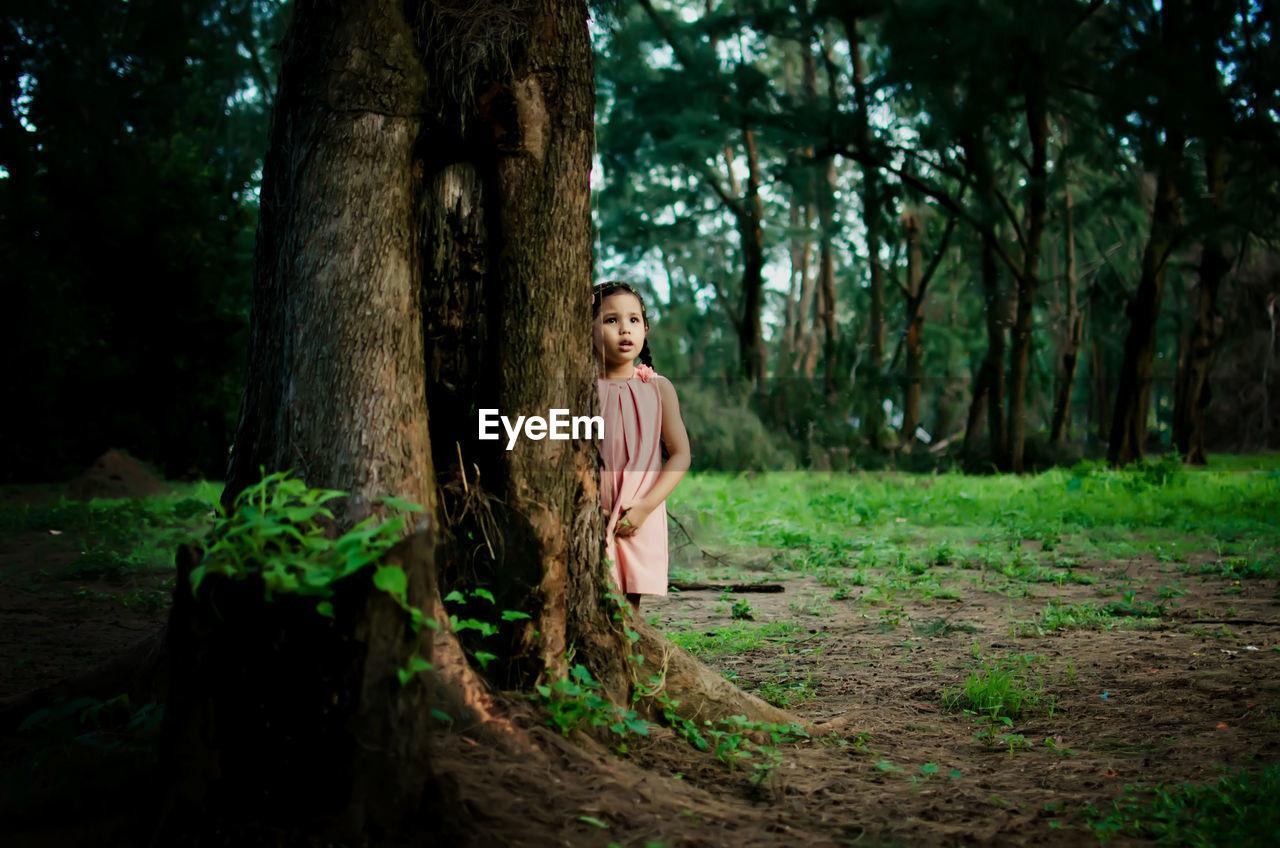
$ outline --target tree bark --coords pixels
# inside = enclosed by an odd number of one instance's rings
[[[746,191],[736,216],[743,257],[743,314],[740,338],[740,358],[743,377],[758,391],[764,386],[766,356],[761,323],[761,315],[763,304],[763,277],[764,255],[763,217],[758,153],[754,129],[743,126],[743,139],[748,168]]]
[[[1223,280],[1231,267],[1220,236],[1212,228],[1204,239],[1199,267],[1199,284],[1196,291],[1196,315],[1184,353],[1180,358],[1173,427],[1173,439],[1179,453],[1187,463],[1204,465],[1207,461],[1205,446],[1205,414],[1212,397],[1210,378],[1219,331],[1220,319],[1217,308],[1217,297]],[[1215,214],[1221,212],[1225,191],[1224,155],[1220,147],[1212,146],[1206,153],[1206,168],[1211,208]]]
[[[416,236],[409,225],[415,200],[415,152],[427,79],[401,4],[380,0],[340,3],[300,2],[282,50],[283,64],[264,172],[246,386],[224,504],[266,470],[292,469],[311,486],[349,491],[336,516],[347,527],[372,514],[375,497],[396,495],[435,509],[435,481],[429,442]],[[171,672],[162,751],[176,806],[161,830],[163,841],[211,819],[234,831],[238,822],[274,823],[287,829],[317,827],[349,838],[372,829],[393,832],[417,826],[431,791],[426,688],[420,680],[400,687],[395,673],[414,652],[431,653],[425,637],[413,635],[401,610],[362,573],[336,589],[334,627],[316,612],[314,599],[280,597],[266,603],[260,581],[210,578],[195,597],[186,578],[195,559],[181,565],[168,632]],[[408,575],[410,602],[423,604],[435,590],[430,545],[420,537],[392,554]]]
[[[1028,195],[1028,222],[1021,273],[1017,277],[1017,307],[1010,360],[1009,437],[1009,468],[1015,473],[1023,473],[1026,435],[1026,408],[1027,386],[1036,292],[1038,287],[1041,246],[1046,220],[1048,114],[1043,44],[1037,40],[1042,37],[1037,33],[1030,36],[1033,41],[1026,50],[1027,66],[1024,72],[1025,88],[1025,111],[1031,150],[1031,160],[1027,183]]]
[[[597,448],[585,440],[520,440],[514,450],[478,438],[475,413],[482,406],[527,416],[558,407],[589,414],[597,407],[589,334],[590,250],[589,170],[594,99],[585,3],[568,0],[470,4],[463,13],[433,2],[407,6],[382,0],[303,0],[283,44],[283,67],[264,176],[246,390],[224,501],[257,479],[259,470],[293,469],[309,486],[349,491],[336,518],[341,530],[373,513],[378,496],[399,495],[427,507],[420,530],[387,555],[408,575],[408,602],[439,623],[448,619],[437,584],[491,586],[501,609],[525,610],[533,618],[507,626],[502,681],[519,685],[564,673],[570,649],[619,705],[629,705],[636,687],[625,615],[608,596],[597,485]],[[441,828],[446,823],[423,818],[435,810],[428,735],[432,707],[463,721],[519,741],[447,626],[432,639],[412,631],[404,612],[361,571],[335,586],[333,620],[318,615],[314,599],[283,595],[265,601],[261,583],[211,576],[193,596],[188,579],[195,554],[181,564],[168,636],[174,663],[162,754],[177,803],[159,842],[216,842],[256,823],[278,823],[280,844],[298,844],[303,834],[354,843]],[[683,714],[711,719],[737,713],[775,721],[782,713],[732,687],[694,659],[676,652],[668,665],[681,683],[667,683]],[[429,656],[435,671],[401,684],[398,673],[412,656]],[[656,636],[641,645],[658,669],[671,652]],[[428,406],[449,411],[428,425]]]
[[[1208,201],[1205,205],[1208,219],[1199,266],[1199,284],[1196,291],[1196,316],[1179,360],[1173,426],[1173,442],[1185,462],[1204,465],[1207,461],[1205,442],[1205,416],[1212,397],[1210,381],[1221,321],[1217,308],[1217,298],[1221,283],[1232,266],[1224,247],[1220,220],[1224,207],[1226,184],[1225,153],[1223,148],[1227,126],[1207,126],[1205,133],[1205,166]],[[1208,18],[1213,14],[1212,6],[1197,6],[1196,13],[1199,43],[1197,52],[1200,78],[1207,89],[1221,100],[1220,74],[1217,65],[1220,55],[1214,35],[1216,29]],[[1229,120],[1229,112],[1219,109],[1225,113],[1224,122]]]
[[[824,395],[829,403],[834,403],[839,392],[837,379],[839,370],[838,335],[836,310],[835,262],[833,240],[835,230],[834,213],[836,186],[836,160],[832,156],[825,164],[822,183],[818,187],[817,205],[819,213],[820,239],[818,283],[821,291],[824,371],[823,387]]]
[[[978,387],[984,388],[987,402],[987,421],[991,461],[1001,470],[1008,470],[1008,446],[1005,407],[1005,361],[1007,309],[1001,289],[997,250],[990,227],[981,236],[981,275],[987,336],[987,349],[979,377],[975,382],[974,403],[979,401]],[[965,155],[966,167],[973,179],[981,216],[989,223],[994,222],[996,202],[995,178],[986,144],[985,130],[979,125],[962,134],[961,140]]]
[[[1078,363],[1083,331],[1084,315],[1079,305],[1078,293],[1077,266],[1074,239],[1074,208],[1070,179],[1067,143],[1064,133],[1062,151],[1058,167],[1063,183],[1063,231],[1065,259],[1064,277],[1066,293],[1065,336],[1061,354],[1061,369],[1051,425],[1050,444],[1059,445],[1065,441],[1070,425],[1071,399]]]
[[[423,387],[425,383],[414,237],[406,224],[412,211],[414,152],[427,79],[399,5],[385,0],[336,4],[301,3],[283,49],[281,80],[264,170],[246,387],[223,499],[228,506],[241,489],[260,478],[260,469],[292,469],[314,486],[340,486],[351,494],[341,519],[352,524],[369,514],[371,498],[394,493],[431,508],[435,498]]]
[[[1149,235],[1143,255],[1141,276],[1137,290],[1126,311],[1130,321],[1116,393],[1107,460],[1116,466],[1142,459],[1152,381],[1157,322],[1169,259],[1181,228],[1177,176],[1182,164],[1185,135],[1175,103],[1162,103],[1166,118],[1165,141],[1158,153],[1157,185]],[[1167,0],[1162,8],[1163,44],[1169,58],[1174,59],[1182,53],[1184,0]]]

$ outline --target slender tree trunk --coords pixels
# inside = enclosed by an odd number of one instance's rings
[[[1205,445],[1205,415],[1212,396],[1210,381],[1220,324],[1216,301],[1221,284],[1231,265],[1225,251],[1219,219],[1222,215],[1226,185],[1225,158],[1223,147],[1224,126],[1210,126],[1205,133],[1205,162],[1208,211],[1212,219],[1203,242],[1196,295],[1196,314],[1189,337],[1179,358],[1173,427],[1174,445],[1187,463],[1205,464],[1207,460]],[[1220,93],[1220,75],[1217,65],[1220,54],[1213,36],[1214,27],[1197,26],[1201,40],[1198,56],[1201,79],[1214,93]],[[1196,17],[1214,13],[1210,5],[1196,6]]]
[[[802,275],[798,308],[796,332],[796,344],[792,362],[792,371],[801,373],[807,378],[812,378],[816,365],[816,340],[814,336],[814,324],[816,289],[816,276],[814,272],[811,247],[806,239],[804,258],[805,262]],[[805,232],[809,232],[813,223],[813,204],[805,204]]]
[[[1095,332],[1091,332],[1091,356],[1090,360],[1091,370],[1091,382],[1095,404],[1092,411],[1091,428],[1099,443],[1106,443],[1111,416],[1109,403],[1111,396],[1106,360],[1101,343]]]
[[[799,336],[799,303],[802,293],[808,260],[808,242],[801,234],[802,230],[804,201],[798,196],[792,199],[789,209],[789,227],[788,252],[790,263],[789,286],[786,307],[781,361],[787,365],[778,367],[779,374],[793,363]]]
[[[1158,154],[1156,194],[1149,235],[1143,255],[1141,277],[1137,290],[1126,311],[1130,321],[1118,383],[1110,436],[1108,460],[1115,465],[1124,465],[1142,459],[1152,382],[1156,337],[1156,325],[1169,261],[1181,224],[1176,180],[1183,161],[1182,149],[1185,139],[1180,117],[1170,116],[1170,125],[1165,127],[1166,139]],[[1166,52],[1175,57],[1181,52],[1184,0],[1167,0],[1162,8],[1163,41]],[[1165,113],[1177,112],[1173,104],[1165,103]]]
[[[1163,155],[1164,160],[1159,171],[1151,230],[1142,260],[1142,274],[1138,288],[1126,311],[1130,321],[1118,383],[1111,427],[1108,460],[1114,464],[1121,465],[1142,459],[1153,369],[1158,313],[1166,275],[1168,258],[1173,248],[1177,230],[1180,224],[1175,172],[1181,161],[1182,137],[1175,131],[1170,131]]]
[[[1205,414],[1211,400],[1210,377],[1218,335],[1219,316],[1216,302],[1221,283],[1231,267],[1220,237],[1211,229],[1204,241],[1199,268],[1199,285],[1196,292],[1197,312],[1184,355],[1180,358],[1174,417],[1173,438],[1178,451],[1188,463],[1205,464],[1207,457],[1205,449]],[[1206,152],[1206,168],[1212,210],[1221,212],[1225,190],[1224,156],[1220,147],[1214,146]]]
[[[923,263],[921,243],[921,225],[918,215],[913,211],[908,211],[903,221],[907,246],[908,265],[905,295],[908,320],[906,339],[906,363],[903,390],[903,420],[899,441],[905,451],[909,451],[914,443],[920,419],[921,388],[923,367],[922,362],[923,309],[922,298]]]
[[[879,182],[879,173],[874,165],[864,165],[862,195],[869,262],[869,306],[868,319],[869,353],[867,367],[870,385],[864,419],[865,435],[873,450],[882,450],[884,427],[883,396],[885,336],[884,272],[879,258],[883,236]],[[853,67],[854,94],[856,111],[856,132],[859,148],[869,153],[875,142],[870,125],[869,116],[870,101],[867,83],[868,68],[862,49],[857,18],[849,15],[844,21]]]
[[[819,276],[818,282],[822,295],[821,321],[823,330],[824,394],[829,402],[834,402],[838,393],[838,332],[836,317],[835,263],[833,241],[834,229],[834,212],[836,185],[836,161],[834,157],[827,161],[822,182],[818,189],[817,205],[819,212],[820,235]]]
[[[987,349],[979,378],[975,383],[975,403],[979,397],[978,387],[985,389],[990,454],[997,468],[1008,470],[1008,442],[1006,428],[1005,387],[1005,362],[1007,307],[1001,289],[997,250],[992,235],[984,234],[981,239],[981,274],[987,337]],[[996,202],[995,182],[984,129],[979,126],[961,136],[967,168],[973,178],[980,213],[987,222],[994,224]]]
[[[977,456],[979,439],[987,416],[987,398],[992,371],[987,366],[985,357],[973,380],[973,394],[966,418],[966,425],[962,451],[965,457],[971,460]]]
[[[1084,315],[1079,305],[1078,293],[1077,266],[1074,239],[1074,211],[1065,134],[1062,141],[1063,148],[1058,168],[1063,180],[1063,233],[1065,248],[1066,335],[1061,354],[1061,369],[1052,420],[1050,438],[1051,444],[1060,445],[1065,441],[1070,425],[1071,398],[1082,340]]]
[[[1048,114],[1043,45],[1036,43],[1027,50],[1028,67],[1024,70],[1026,115],[1032,157],[1028,177],[1028,222],[1022,270],[1017,279],[1017,310],[1014,327],[1010,363],[1009,430],[1009,469],[1016,473],[1024,472],[1024,452],[1026,437],[1026,408],[1027,386],[1036,292],[1038,286],[1041,245],[1046,219]]]
[[[763,304],[763,273],[764,263],[763,206],[759,191],[760,183],[758,156],[754,130],[744,127],[743,136],[748,168],[748,179],[745,193],[737,219],[740,240],[743,252],[743,306],[742,331],[740,335],[740,355],[742,376],[758,391],[764,388],[766,354],[761,325],[761,315]]]

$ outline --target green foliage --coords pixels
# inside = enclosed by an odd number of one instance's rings
[[[1068,603],[1055,600],[1050,600],[1037,619],[1031,622],[1021,623],[1015,626],[1017,630],[1028,635],[1034,634],[1038,635],[1059,630],[1109,628],[1116,626],[1116,620],[1108,610],[1094,603]]]
[[[345,495],[340,491],[311,489],[287,471],[266,475],[257,483],[245,488],[237,497],[229,514],[222,514],[209,535],[201,564],[191,572],[191,584],[194,592],[208,575],[219,574],[239,580],[252,575],[262,578],[268,599],[276,592],[328,599],[333,594],[333,584],[366,568],[376,567],[372,580],[377,587],[403,602],[406,590],[406,574],[397,566],[378,564],[380,558],[399,540],[405,524],[398,516],[384,521],[373,515],[335,539],[330,531],[336,518],[326,504]]]
[[[1190,574],[1211,575],[1235,580],[1250,579],[1280,579],[1280,553],[1273,552],[1267,555],[1254,558],[1242,556],[1230,556],[1211,563],[1204,563],[1194,566],[1186,566],[1182,569]]]
[[[951,687],[943,689],[941,697],[944,708],[957,711],[962,710],[995,720],[1015,720],[1038,708],[1043,703],[1043,678],[1032,671],[1032,661],[1023,655],[979,661],[978,667],[969,672],[962,687]]]
[[[690,440],[694,468],[721,471],[739,471],[795,468],[795,459],[783,439],[768,431],[758,416],[741,400],[737,400],[698,383],[680,386],[681,410]]]
[[[678,701],[671,700],[662,689],[662,676],[656,676],[644,684],[637,684],[636,697],[652,697],[661,708],[664,719],[682,739],[698,750],[712,753],[720,761],[733,769],[745,764],[751,769],[753,782],[761,782],[767,779],[781,759],[777,746],[783,744],[792,744],[811,738],[801,725],[793,723],[786,725],[752,721],[741,715],[730,716],[715,723],[705,719],[701,724],[677,714]],[[757,743],[753,738],[763,735],[769,739],[769,743]]]
[[[619,738],[619,750],[625,752],[627,739],[634,736],[648,736],[650,726],[632,710],[624,710],[616,706],[603,695],[599,684],[584,665],[576,664],[570,668],[568,676],[557,679],[550,684],[537,684],[533,697],[546,712],[546,723],[567,737],[575,730],[596,727],[606,727]]]
[[[258,0],[237,4],[206,0],[174,4],[156,0],[67,0],[55,3],[20,3],[7,10],[3,40],[6,96],[0,111],[7,141],[0,156],[0,248],[9,278],[9,309],[20,317],[7,333],[8,355],[23,357],[9,384],[9,405],[24,412],[7,422],[0,464],[6,479],[35,479],[77,471],[109,446],[129,448],[161,463],[167,476],[222,473],[236,415],[244,369],[257,197],[276,53],[268,48],[281,37],[287,5]]]
[[[1123,795],[1107,809],[1086,808],[1086,817],[1093,832],[1102,842],[1119,837],[1154,840],[1162,844],[1187,846],[1252,845],[1270,845],[1280,830],[1280,764],[1274,764],[1261,769],[1225,775],[1215,783],[1206,785],[1160,783],[1153,787],[1127,784]]]
[[[755,694],[763,700],[781,709],[788,710],[806,703],[818,695],[812,684],[812,677],[807,674],[802,676],[783,673],[777,676],[767,678],[761,682],[755,690]]]
[[[374,587],[390,596],[408,616],[412,631],[417,634],[423,626],[440,626],[408,601],[407,575],[400,566],[380,561],[403,535],[404,519],[398,515],[384,521],[373,515],[339,536],[333,538],[334,514],[325,504],[346,496],[339,491],[312,489],[286,471],[266,474],[261,481],[245,488],[237,497],[229,514],[221,513],[206,541],[203,560],[189,575],[193,594],[212,574],[238,580],[254,577],[262,580],[268,601],[277,593],[317,598],[317,613],[330,617],[335,613],[330,599],[338,582],[370,568]],[[429,662],[415,653],[398,675],[404,686],[419,672],[432,668]],[[420,511],[422,507],[388,496],[375,502],[401,512]]]
[[[668,634],[671,641],[703,659],[718,655],[743,653],[768,644],[786,642],[796,637],[801,631],[800,625],[792,621],[778,620],[759,624],[744,622],[737,622],[723,627],[711,628],[692,633],[674,632]]]

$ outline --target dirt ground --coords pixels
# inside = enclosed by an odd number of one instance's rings
[[[710,656],[712,667],[782,700],[815,737],[810,743],[780,746],[781,763],[763,783],[689,749],[664,730],[620,756],[593,742],[572,745],[539,726],[536,713],[518,710],[517,719],[545,756],[524,763],[461,732],[443,733],[436,760],[473,822],[471,845],[1080,845],[1096,841],[1085,827],[1084,807],[1106,808],[1127,783],[1213,782],[1222,772],[1280,761],[1280,616],[1277,582],[1192,575],[1184,570],[1217,558],[1205,551],[1171,563],[1149,558],[1078,563],[1073,571],[1096,578],[1096,584],[1010,583],[959,563],[936,570],[940,586],[958,587],[959,601],[902,594],[889,606],[871,585],[834,588],[813,576],[760,572],[752,576],[783,583],[783,593],[732,595],[696,590],[645,601],[641,613],[669,633],[718,635],[725,626],[758,633],[755,647]],[[48,533],[27,533],[0,550],[0,698],[54,683],[116,656],[163,625],[165,607],[145,600],[168,590],[167,576],[158,573],[120,583],[53,580],[79,553]],[[942,690],[961,685],[978,662],[1022,655],[1044,701],[1001,732],[1005,740],[983,735],[973,716],[944,708]],[[1158,620],[1121,619],[1111,628],[1038,632],[1026,626],[1050,601],[1099,603],[1100,589],[1115,584],[1181,590]],[[0,767],[8,771],[32,751],[20,734],[7,727],[0,734]],[[53,844],[58,829],[29,824],[9,844]],[[74,830],[88,844],[110,844],[111,827]],[[752,620],[734,621],[732,603],[746,598]]]
[[[710,662],[723,673],[733,673],[749,688],[781,672],[813,689],[812,698],[790,709],[804,720],[853,740],[860,733],[866,745],[853,750],[814,745],[789,752],[772,789],[778,803],[808,823],[832,826],[843,836],[865,834],[864,843],[916,845],[1009,844],[1075,845],[1095,840],[1084,828],[1083,806],[1107,807],[1125,785],[1216,781],[1222,768],[1255,767],[1280,760],[1280,622],[1276,581],[1237,581],[1187,576],[1174,564],[1143,560],[1086,563],[1075,571],[1154,586],[1175,583],[1185,590],[1170,613],[1150,630],[1125,627],[1019,635],[1014,623],[1031,619],[1052,599],[1067,602],[1097,601],[1097,586],[1029,584],[1024,598],[968,589],[959,601],[905,602],[911,622],[947,621],[967,628],[941,636],[917,636],[908,625],[887,629],[872,606],[858,604],[863,588],[844,600],[830,601],[833,590],[812,579],[787,580],[785,593],[748,596],[756,621],[800,621],[811,638],[801,643],[790,640]],[[1014,749],[978,738],[974,717],[942,709],[941,690],[963,685],[976,648],[984,658],[1032,655],[1031,674],[1056,702],[1051,714],[1044,706],[1002,730],[1022,735],[1031,747]],[[652,605],[662,627],[724,625],[727,615],[715,592],[674,595]],[[1188,557],[1192,563],[1214,559],[1208,552]],[[929,777],[920,770],[927,762],[939,766]],[[954,570],[960,581],[972,575]]]

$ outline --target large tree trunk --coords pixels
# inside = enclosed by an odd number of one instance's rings
[[[1048,116],[1043,44],[1031,44],[1026,54],[1027,67],[1023,72],[1025,83],[1025,108],[1031,151],[1031,161],[1028,176],[1028,220],[1025,249],[1021,272],[1017,278],[1017,310],[1013,331],[1010,365],[1008,449],[1010,471],[1023,473],[1026,432],[1026,397],[1036,292],[1038,286],[1041,245],[1046,219]]]
[[[415,154],[426,77],[399,4],[382,0],[328,4],[301,2],[283,49],[282,70],[262,188],[247,380],[223,503],[260,477],[260,468],[294,470],[315,486],[340,486],[351,494],[342,518],[351,524],[368,515],[373,497],[393,493],[432,507],[434,490],[424,393],[425,378],[414,234],[406,224],[412,218]]]
[[[1158,153],[1157,185],[1149,236],[1143,254],[1141,276],[1137,290],[1126,311],[1130,321],[1117,387],[1107,459],[1117,466],[1143,459],[1156,340],[1156,327],[1169,259],[1176,242],[1180,223],[1177,177],[1182,164],[1185,135],[1173,103],[1164,103],[1170,125],[1165,127],[1165,141]],[[1184,0],[1168,0],[1162,8],[1163,44],[1172,58],[1182,51]]]
[[[393,494],[435,508],[435,485],[428,430],[416,236],[412,227],[417,143],[427,77],[401,4],[382,0],[340,3],[300,2],[283,48],[283,66],[264,171],[248,374],[224,503],[267,470],[292,469],[312,486],[348,491],[337,520],[348,527],[372,513],[374,497]],[[318,820],[348,838],[372,828],[391,831],[413,826],[430,791],[425,685],[398,686],[395,672],[413,652],[424,650],[399,609],[362,574],[337,589],[334,628],[315,611],[315,599],[281,598],[265,603],[261,582],[210,578],[194,598],[186,576],[194,562],[182,566],[169,627],[171,682],[166,715],[164,755],[175,797],[164,841],[210,817],[234,831],[237,821],[299,826]],[[435,590],[428,544],[396,555],[409,578],[410,602],[422,605]]]
[[[880,252],[883,236],[878,169],[873,164],[865,164],[863,171],[863,190],[862,195],[869,264],[869,308],[868,317],[869,355],[866,369],[870,377],[864,416],[864,433],[872,450],[882,449],[885,422],[883,408],[885,333],[884,271],[881,265]],[[844,22],[853,66],[857,143],[862,151],[870,153],[874,140],[869,118],[869,95],[867,88],[868,67],[862,49],[857,18],[849,15]]]
[[[526,416],[561,407],[586,415],[596,407],[589,329],[590,252],[588,179],[594,101],[585,3],[562,0],[472,4],[461,14],[434,3],[404,5],[383,0],[302,0],[283,44],[283,68],[265,171],[246,390],[225,500],[267,472],[292,468],[309,486],[349,491],[336,520],[342,530],[372,513],[376,497],[395,494],[426,506],[421,530],[387,556],[408,574],[408,602],[439,623],[447,620],[437,584],[482,583],[500,595],[500,608],[525,610],[533,619],[507,626],[504,682],[519,684],[562,673],[570,647],[617,703],[629,706],[634,689],[632,653],[603,569],[596,447],[586,440],[520,440],[514,450],[478,438],[475,413],[482,406]],[[429,641],[363,570],[335,586],[332,621],[316,613],[315,600],[280,594],[265,601],[261,583],[208,577],[193,595],[183,562],[169,629],[173,667],[163,755],[177,803],[161,843],[184,841],[194,826],[212,843],[255,822],[280,824],[278,842],[296,845],[302,832],[355,843],[443,826],[427,820],[434,795],[428,737],[431,707],[461,720],[494,718],[499,706],[470,667],[459,640],[447,627]],[[786,718],[649,633],[639,648],[668,673],[668,689],[685,714],[709,719],[739,713],[772,721]],[[402,685],[397,674],[412,655],[429,656],[436,670]],[[496,733],[514,733],[501,720],[483,725]],[[428,406],[448,412],[428,422]]]
[[[1078,363],[1083,331],[1084,315],[1079,305],[1076,255],[1074,241],[1074,207],[1069,175],[1068,154],[1064,135],[1062,152],[1058,167],[1063,183],[1063,236],[1065,244],[1065,261],[1064,278],[1066,293],[1065,333],[1060,357],[1061,367],[1051,426],[1050,439],[1051,444],[1059,445],[1064,442],[1070,425],[1071,399]]]

